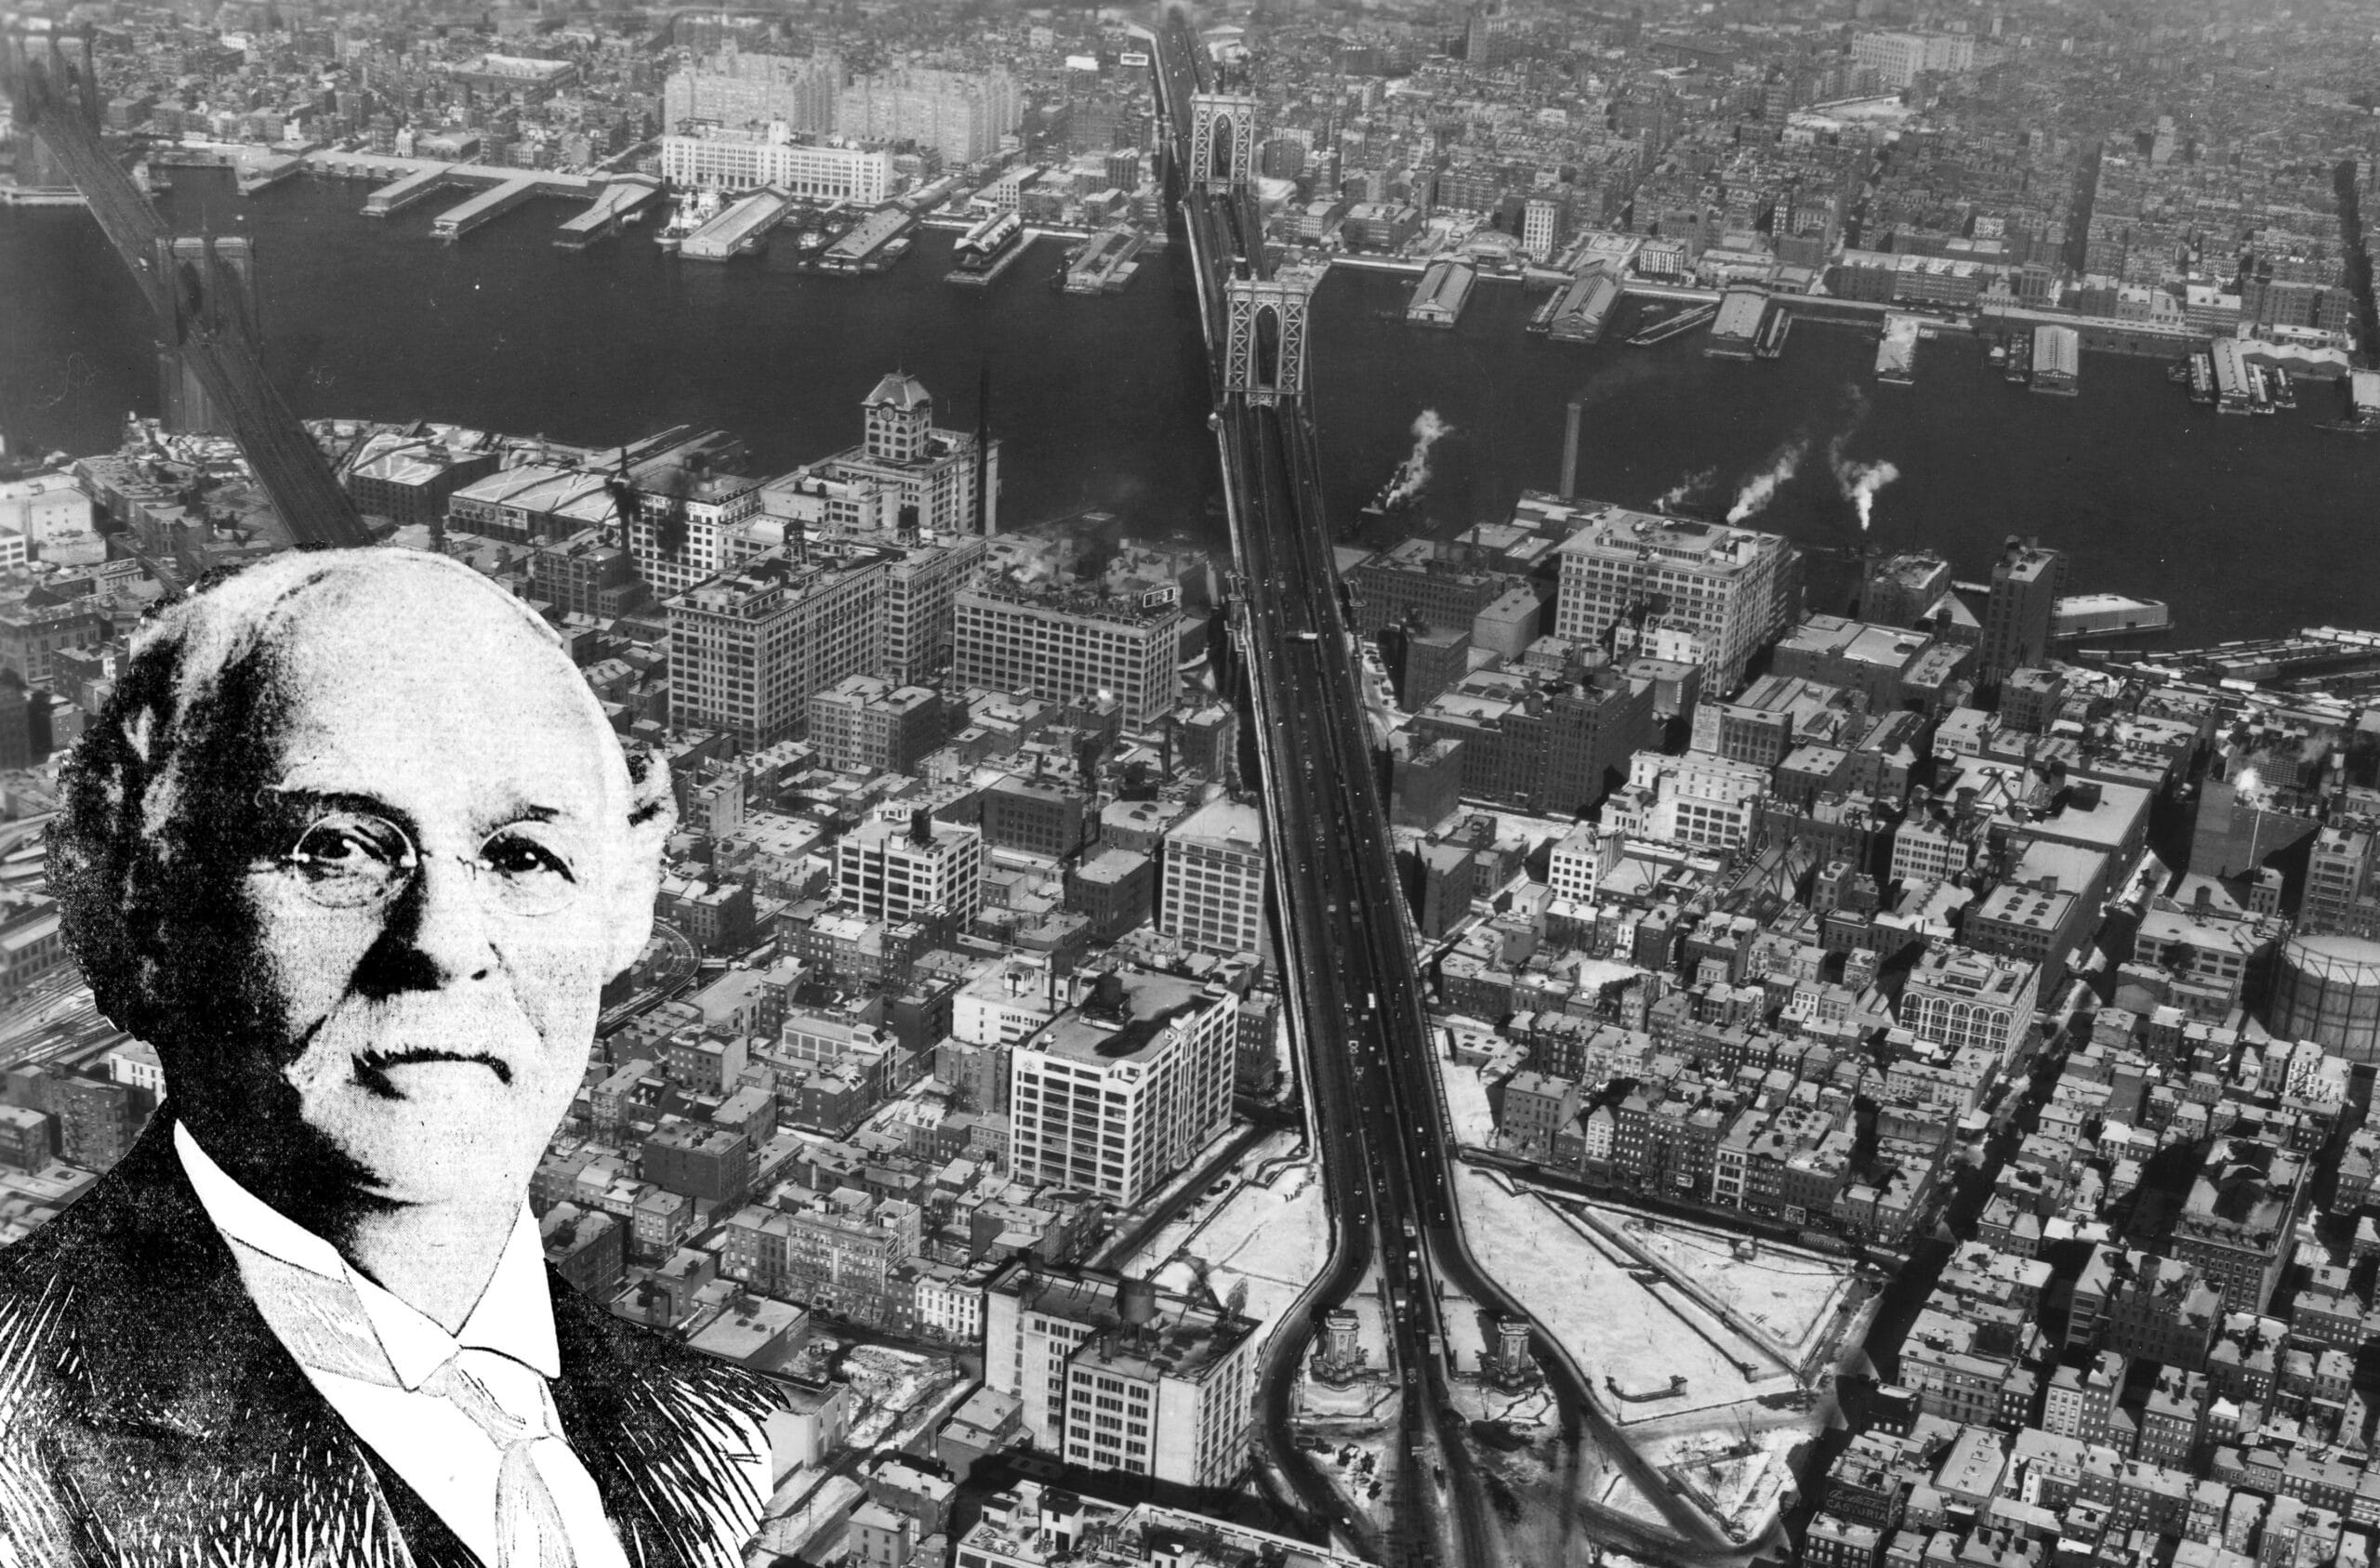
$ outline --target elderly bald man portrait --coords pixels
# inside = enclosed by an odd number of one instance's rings
[[[56,1219],[0,1256],[0,1565],[451,1565],[537,1568],[738,1563],[770,1481],[761,1425],[774,1400],[765,1381],[610,1315],[548,1271],[526,1197],[532,1174],[585,1075],[602,988],[641,952],[673,811],[664,768],[631,764],[553,633],[527,608],[453,560],[388,548],[275,556],[173,603],[140,631],[110,702],[69,759],[48,855],[67,936],[106,1016],[158,1050],[167,1094],[128,1156]]]

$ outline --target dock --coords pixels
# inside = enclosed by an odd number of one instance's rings
[[[273,154],[250,162],[243,162],[236,166],[235,186],[238,195],[249,196],[281,183],[301,171],[305,166],[303,160],[295,154]]]
[[[945,273],[945,281],[958,285],[981,287],[989,285],[1024,256],[1038,236],[1025,233],[979,269],[956,267]]]
[[[1066,269],[1064,283],[1064,292],[1083,295],[1117,292],[1127,285],[1139,270],[1135,258],[1146,242],[1138,231],[1127,226],[1119,226],[1101,231],[1087,242]]]
[[[2215,337],[2209,347],[2215,406],[2219,414],[2244,414],[2252,413],[2252,395],[2245,362],[2241,356],[2238,339],[2231,337]]]
[[[906,253],[907,233],[917,225],[915,213],[898,204],[888,204],[872,212],[819,254],[817,265],[826,271],[851,273],[881,270]]]
[[[1407,322],[1449,330],[1457,324],[1476,278],[1476,270],[1463,261],[1440,260],[1431,264],[1408,302],[1406,311]]]
[[[1879,382],[1891,385],[1911,385],[1914,379],[1914,364],[1921,330],[1921,319],[1913,314],[1891,313],[1886,316],[1884,329],[1876,358],[1874,373]]]
[[[985,286],[1006,270],[1031,244],[1031,237],[1025,234],[1021,215],[1012,211],[985,218],[972,228],[954,245],[954,266],[945,275],[945,282],[970,286]]]
[[[425,199],[449,183],[452,165],[436,165],[416,169],[371,192],[366,198],[362,210],[365,217],[385,217]]]
[[[1701,304],[1693,306],[1650,326],[1641,329],[1625,340],[1630,346],[1640,347],[1655,346],[1712,322],[1718,315],[1719,306],[1715,304]]]
[[[2135,599],[2120,595],[2101,593],[2059,598],[2055,601],[2050,638],[2056,641],[2135,632],[2168,631],[2172,626],[2170,608],[2162,601]]]
[[[723,260],[759,251],[765,243],[766,237],[794,205],[792,195],[776,186],[764,186],[743,196],[684,238],[679,253],[681,259]]]
[[[386,217],[413,205],[444,187],[456,186],[490,192],[525,182],[532,193],[589,200],[600,195],[606,186],[624,180],[643,180],[643,176],[589,176],[509,166],[451,163],[360,152],[319,150],[304,154],[298,161],[317,174],[337,178],[368,178],[387,181],[367,195],[362,209],[365,217]],[[464,221],[459,233],[526,197],[513,197],[510,203]],[[445,217],[458,217],[464,210],[458,207]]]
[[[661,196],[661,183],[651,176],[627,175],[604,186],[588,210],[560,224],[553,244],[562,249],[582,250],[615,235],[621,227],[641,220],[645,208]]]
[[[1528,325],[1557,341],[1593,344],[1599,341],[1622,295],[1620,281],[1598,262],[1593,262],[1565,287],[1554,294]]]
[[[1770,297],[1765,289],[1742,284],[1727,287],[1717,305],[1710,339],[1703,352],[1712,357],[1748,359],[1755,357],[1770,309]]]
[[[1781,306],[1772,303],[1755,336],[1753,347],[1755,356],[1762,359],[1776,359],[1781,357],[1785,341],[1792,323],[1792,313]]]
[[[2071,397],[2079,394],[2080,335],[2075,328],[2044,324],[2035,328],[2030,363],[2032,391]]]
[[[535,178],[516,178],[474,195],[432,219],[432,233],[438,239],[449,242],[456,241],[483,223],[548,192]]]

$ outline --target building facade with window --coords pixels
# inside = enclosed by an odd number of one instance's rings
[[[1133,1206],[1159,1189],[1230,1123],[1238,997],[1223,986],[1127,968],[1102,975],[1079,1000],[1012,1050],[1010,1074],[1011,1174],[1019,1180],[1099,1192],[1119,1207]]]
[[[1262,815],[1255,807],[1218,797],[1172,826],[1165,836],[1159,928],[1162,933],[1199,951],[1222,955],[1260,952],[1263,935],[1267,872]]]
[[[1194,1487],[1219,1487],[1235,1482],[1246,1465],[1258,1337],[1255,1322],[1143,1282],[1099,1271],[1057,1271],[1021,1256],[1003,1265],[985,1285],[985,1385],[1021,1400],[1026,1431],[1036,1445],[1074,1464]]]

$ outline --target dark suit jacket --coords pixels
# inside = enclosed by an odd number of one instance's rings
[[[479,1561],[325,1403],[252,1305],[228,1247],[200,1206],[171,1144],[170,1110],[161,1111],[124,1161],[60,1216],[0,1255],[0,1568],[471,1568]],[[721,1561],[701,1504],[741,1484],[728,1456],[727,1410],[759,1417],[776,1403],[767,1382],[612,1316],[549,1272],[562,1370],[552,1388],[566,1436],[594,1479],[632,1564],[652,1568],[706,1568]]]

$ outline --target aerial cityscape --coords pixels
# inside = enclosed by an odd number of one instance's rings
[[[762,1381],[774,1397],[752,1568],[1194,1568],[1803,1563],[1827,1568],[2371,1568],[2380,1530],[2380,343],[2362,206],[2380,204],[2380,9],[2365,0],[768,0],[721,10],[603,0],[14,0],[0,32],[0,1250],[29,1242],[128,1159],[172,1087],[165,1053],[95,999],[51,881],[78,742],[111,721],[145,626],[228,574],[304,550],[359,548],[448,557],[548,626],[623,747],[664,760],[675,812],[643,951],[603,988],[591,1057],[527,1194],[556,1288]],[[0,1505],[0,1568],[44,1561]]]

